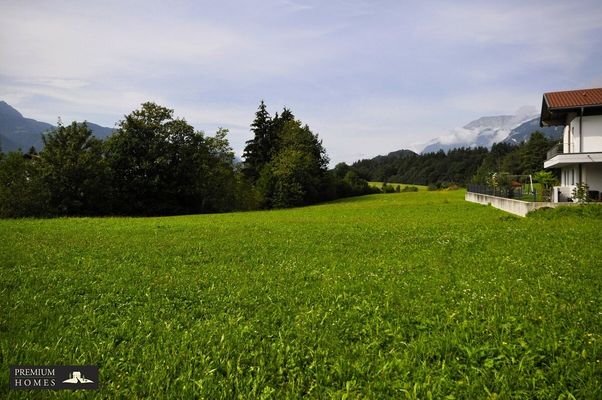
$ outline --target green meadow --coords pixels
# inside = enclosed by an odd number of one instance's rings
[[[374,195],[309,207],[286,210],[154,218],[85,218],[0,220],[0,398],[131,398],[280,399],[284,398],[455,399],[602,399],[602,214],[597,206],[541,211],[521,219],[492,208],[464,202],[464,191],[422,192]],[[101,372],[99,391],[14,391],[7,388],[9,364],[45,365],[97,364]]]
[[[401,191],[402,190],[408,186],[415,187],[420,191],[425,191],[429,188],[428,187],[423,185],[405,184],[395,183],[387,183],[387,185],[389,185],[395,188],[399,187]],[[383,187],[383,182],[373,181],[369,181],[368,184],[373,187],[379,188],[379,189]]]

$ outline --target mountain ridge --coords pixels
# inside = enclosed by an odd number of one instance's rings
[[[57,127],[48,123],[25,117],[16,109],[4,101],[0,101],[0,151],[7,152],[19,150],[26,151],[33,146],[38,150],[41,150],[43,146],[42,135]],[[95,136],[99,138],[106,138],[115,130],[90,122],[86,121],[87,125]]]
[[[532,133],[538,131],[542,132],[546,137],[553,139],[560,139],[562,132],[562,127],[539,127],[539,115],[520,113],[516,115],[509,115],[489,116],[481,117],[465,125],[461,128],[457,128],[453,130],[447,135],[442,136],[432,140],[426,144],[420,154],[424,154],[441,150],[448,151],[455,148],[466,147],[477,147],[481,146],[489,148],[495,143],[503,142],[517,144],[529,139]]]

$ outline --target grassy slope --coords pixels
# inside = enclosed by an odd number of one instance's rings
[[[178,398],[337,397],[402,398],[429,397],[483,398],[496,392],[503,397],[555,398],[571,394],[579,398],[602,398],[601,223],[576,216],[518,219],[491,208],[463,202],[463,191],[377,195],[293,210],[145,219],[72,219],[0,221],[0,379],[7,383],[10,364],[95,364],[100,367],[103,398]],[[10,392],[1,384],[0,398],[93,397],[92,392]]]
[[[419,191],[425,191],[429,188],[427,186],[410,184],[390,183],[387,184],[395,187],[399,186],[401,190],[408,186],[412,186],[417,187]],[[383,182],[373,181],[371,181],[367,183],[371,186],[379,188],[379,189],[382,188]]]

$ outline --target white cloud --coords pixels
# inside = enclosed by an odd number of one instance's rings
[[[260,99],[265,99],[272,113],[286,105],[322,136],[333,161],[352,161],[356,154],[374,155],[417,145],[484,115],[512,114],[521,105],[539,106],[543,91],[586,86],[601,79],[592,66],[601,64],[602,4],[587,1],[587,12],[575,12],[576,5],[559,1],[533,2],[459,2],[427,1],[410,5],[392,1],[342,0],[329,1],[271,0],[257,3],[229,0],[214,3],[182,1],[167,4],[156,1],[114,2],[47,1],[3,2],[0,20],[0,96],[28,116],[53,122],[59,114],[64,119],[86,119],[109,126],[147,100],[173,108],[196,127],[210,134],[220,125],[231,129],[231,143],[240,151],[250,134],[248,128]]]
[[[418,34],[433,38],[446,44],[480,46],[484,56],[496,56],[487,52],[494,52],[500,46],[519,46],[514,48],[514,58],[507,60],[499,60],[501,67],[505,70],[512,70],[530,65],[541,66],[550,64],[570,68],[577,66],[584,61],[592,42],[587,36],[601,29],[602,9],[595,1],[577,8],[574,3],[560,2],[524,2],[512,4],[505,2],[492,2],[473,4],[462,4],[445,2],[432,9],[429,23],[417,27]]]
[[[526,106],[532,109],[541,103],[541,99],[542,93],[533,92],[520,90],[520,87],[514,90],[510,89],[500,89],[491,87],[479,92],[461,93],[457,95],[451,95],[447,98],[443,99],[441,107],[444,107],[457,110],[465,114],[471,114],[477,117],[481,116],[500,115],[510,115],[515,113],[518,107]]]
[[[161,68],[171,65],[199,65],[222,58],[229,47],[244,42],[244,37],[230,30],[206,22],[201,23],[183,20],[174,21],[164,27],[165,21],[133,21],[132,17],[120,14],[118,9],[107,9],[89,4],[97,12],[92,15],[83,15],[75,13],[62,13],[58,10],[50,15],[34,6],[13,9],[0,15],[1,33],[3,31],[2,56],[12,61],[0,64],[0,74],[16,77],[37,77],[41,74],[50,79],[89,79],[118,74],[133,74],[152,71],[162,73]]]

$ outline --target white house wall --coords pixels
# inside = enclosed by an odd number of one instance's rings
[[[584,180],[588,185],[590,190],[595,190],[602,191],[602,165],[598,164],[588,164],[583,166],[583,170]]]
[[[561,169],[561,186],[571,186],[576,184],[579,180],[579,171],[578,166],[572,166],[570,167],[565,167]]]
[[[569,136],[570,134],[570,127],[571,126],[567,125],[564,127],[563,134],[563,152],[568,153],[572,152],[571,145],[571,141]]]
[[[564,139],[565,149],[569,150],[564,152],[567,153],[602,152],[602,116],[584,116],[580,122],[581,117],[573,118],[570,123],[569,130],[565,135]]]

